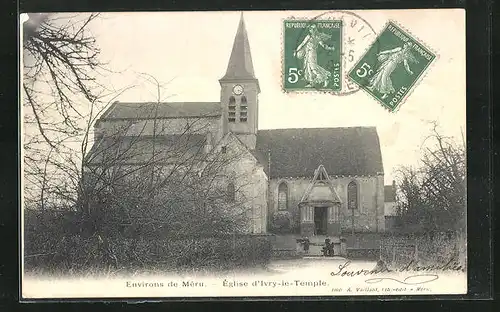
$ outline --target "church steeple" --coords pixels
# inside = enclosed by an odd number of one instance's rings
[[[229,61],[226,73],[219,81],[221,86],[222,128],[223,135],[229,132],[236,134],[241,141],[251,150],[255,149],[256,145],[256,137],[258,129],[258,96],[260,89],[257,78],[255,77],[249,42],[242,12],[240,19]]]
[[[249,42],[244,20],[243,13],[241,13],[240,21],[234,41],[233,46],[226,73],[220,81],[235,80],[252,80],[256,79],[255,77]]]

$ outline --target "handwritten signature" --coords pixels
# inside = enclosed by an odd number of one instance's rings
[[[378,275],[382,273],[399,272],[425,272],[423,273],[413,274],[401,280],[393,277],[376,277],[365,280],[366,283],[373,284],[386,280],[390,280],[407,285],[419,285],[431,282],[440,279],[438,275],[428,271],[462,271],[463,267],[451,261],[450,261],[444,265],[440,265],[418,266],[412,260],[405,266],[395,270],[391,270],[385,266],[378,266],[371,270],[364,269],[354,270],[349,270],[345,269],[352,263],[349,260],[344,263],[339,265],[339,269],[335,272],[331,272],[331,276],[351,277],[360,276]]]

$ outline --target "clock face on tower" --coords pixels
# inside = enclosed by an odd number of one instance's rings
[[[233,88],[233,93],[236,95],[241,95],[243,92],[243,87],[240,85],[235,85]]]

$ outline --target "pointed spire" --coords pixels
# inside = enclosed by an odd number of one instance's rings
[[[232,52],[229,61],[226,73],[224,77],[220,80],[243,79],[256,79],[254,73],[253,65],[248,38],[243,15],[242,11],[239,24],[236,35],[234,40]]]

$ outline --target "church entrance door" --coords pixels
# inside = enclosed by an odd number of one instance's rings
[[[314,231],[315,235],[326,235],[327,233],[327,207],[315,207],[314,210],[314,224],[315,226]]]

